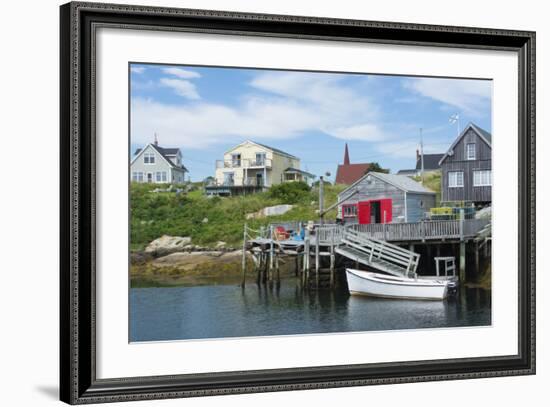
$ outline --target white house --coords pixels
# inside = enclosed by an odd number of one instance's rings
[[[185,173],[188,172],[182,161],[182,155],[179,148],[165,148],[158,146],[158,142],[156,141],[147,145],[142,149],[137,149],[130,165],[131,182],[164,183],[183,183],[185,179]]]
[[[214,182],[206,187],[206,194],[211,195],[235,195],[263,191],[271,186],[285,182],[303,181],[308,182],[313,179],[314,175],[300,169],[300,158],[276,148],[272,147],[249,140],[247,140],[232,148],[224,153],[223,159],[217,160]]]

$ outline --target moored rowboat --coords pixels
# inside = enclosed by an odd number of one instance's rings
[[[398,277],[353,269],[346,269],[346,275],[350,294],[366,295],[389,298],[412,299],[441,300],[446,298],[448,291],[448,281],[442,280],[426,280],[410,278]]]

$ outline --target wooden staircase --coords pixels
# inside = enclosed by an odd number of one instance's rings
[[[400,277],[411,277],[415,276],[419,261],[421,255],[393,244],[380,240],[372,238],[367,234],[350,228],[346,228],[343,234],[340,245],[334,249],[339,254],[358,263],[371,267],[381,272]]]

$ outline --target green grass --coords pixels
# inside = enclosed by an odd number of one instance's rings
[[[142,184],[132,183],[130,188],[131,216],[130,224],[131,232],[131,250],[141,250],[151,241],[163,235],[191,236],[193,244],[208,246],[222,240],[229,245],[237,246],[242,243],[243,226],[245,222],[254,229],[267,225],[271,222],[296,220],[305,221],[319,219],[315,211],[318,207],[318,188],[308,189],[298,183],[293,187],[286,186],[265,192],[244,196],[207,198],[201,187],[186,194],[177,195],[173,192],[154,193],[150,191],[160,186],[153,184]],[[258,211],[264,207],[289,203],[296,206],[284,215],[246,221],[246,214]],[[325,208],[337,201],[337,195],[346,187],[341,185],[332,186],[325,185]],[[336,208],[326,215],[324,219],[334,219],[336,215]],[[208,221],[204,222],[205,217]]]
[[[441,171],[431,172],[424,175],[424,186],[429,189],[436,192],[436,207],[439,207],[441,198]],[[416,181],[421,182],[421,176],[417,176],[412,178]]]

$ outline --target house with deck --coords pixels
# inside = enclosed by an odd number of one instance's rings
[[[453,202],[457,201],[473,203],[477,205],[485,205],[491,203],[492,175],[492,136],[489,132],[470,122],[448,149],[439,162],[442,171],[441,202]]]
[[[207,195],[219,195],[223,196],[238,195],[263,191],[271,186],[285,182],[294,182],[298,181],[311,182],[316,176],[300,169],[300,158],[281,150],[254,141],[248,140],[226,151],[222,159],[216,161],[216,167],[214,179],[210,184],[205,187]]]
[[[409,222],[417,222],[421,220],[429,209],[435,206],[436,198],[436,193],[418,183],[407,176],[374,172],[369,172],[347,188],[338,195],[338,218],[344,223],[356,223],[363,224]]]
[[[164,148],[159,146],[156,137],[154,142],[147,145],[143,148],[137,149],[130,164],[130,174],[132,182],[147,183],[171,183],[180,184],[185,182],[185,174],[189,172],[184,165],[182,159],[182,154],[180,148]]]

